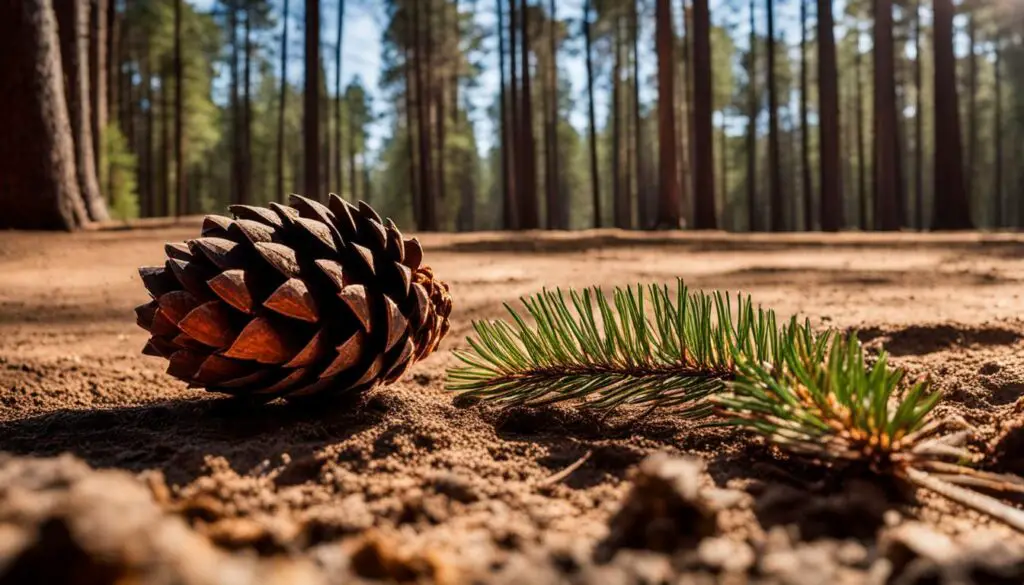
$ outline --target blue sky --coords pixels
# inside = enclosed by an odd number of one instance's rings
[[[382,31],[385,22],[384,3],[380,0],[347,0],[342,48],[342,77],[343,87],[358,75],[374,98],[374,108],[381,117],[370,129],[370,148],[375,151],[390,131],[392,108],[378,89],[381,67]],[[586,82],[582,40],[578,32],[583,0],[557,0],[556,6],[560,19],[570,18],[573,36],[560,53],[560,68],[572,84],[575,107],[569,120],[581,133],[586,127]],[[474,107],[471,114],[481,152],[485,152],[492,144],[496,131],[486,114],[486,109],[494,101],[498,86],[496,39],[490,34],[484,44],[484,69],[469,97]],[[716,24],[735,26],[737,47],[744,49],[749,32],[747,2],[734,0],[710,0],[712,17]],[[299,84],[302,80],[303,0],[291,0],[291,15],[289,19],[289,64],[287,73],[290,83]],[[337,0],[321,0],[322,43],[326,61],[328,89],[334,91],[334,48],[337,31]],[[799,40],[799,3],[794,0],[778,1],[776,10],[777,32],[793,47]],[[653,51],[653,18],[647,17],[641,21],[640,74],[643,79],[650,79],[655,73],[656,60]],[[465,5],[474,1],[477,5],[476,19],[486,29],[493,29],[496,19],[493,0],[461,0]],[[607,115],[608,100],[606,81],[602,79],[596,84],[597,118],[600,126]],[[267,53],[277,56],[281,29],[279,24],[261,39]],[[641,87],[641,101],[647,103],[656,97],[651,83]],[[207,12],[215,5],[216,0],[188,0],[198,8]],[[758,31],[764,32],[763,0],[758,0]],[[837,19],[841,21],[844,0],[837,0],[835,8]],[[221,74],[217,82],[221,93],[226,85],[226,74]],[[280,15],[282,0],[272,0],[276,14]],[[870,38],[864,35],[862,49],[870,49]],[[837,36],[844,34],[843,26],[838,26]],[[738,4],[744,8],[737,11],[729,7]],[[680,14],[675,10],[678,27]]]

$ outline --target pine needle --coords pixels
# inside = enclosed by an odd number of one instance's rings
[[[525,316],[506,304],[511,321],[475,321],[475,336],[467,339],[472,351],[455,351],[463,366],[448,370],[449,390],[506,405],[539,405],[575,400],[584,408],[604,410],[627,404],[679,408],[682,414],[699,417],[711,414],[711,405],[704,399],[722,390],[724,382],[732,379],[738,360],[774,361],[780,343],[789,343],[791,330],[813,338],[809,324],[800,325],[794,320],[786,327],[778,327],[774,312],[755,307],[749,297],[738,297],[735,301],[727,294],[690,293],[680,279],[674,292],[664,285],[617,288],[607,297],[598,286],[578,291],[547,290],[521,299]]]

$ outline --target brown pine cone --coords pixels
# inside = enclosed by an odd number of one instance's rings
[[[235,219],[212,215],[205,218],[200,239],[166,245],[167,260],[164,266],[139,268],[143,283],[154,300],[136,308],[138,324],[152,334],[142,353],[169,359],[168,373],[194,387],[269,400],[364,389],[396,380],[411,363],[431,353],[448,331],[451,302],[447,284],[435,278],[431,269],[421,264],[423,252],[417,239],[405,239],[390,219],[384,222],[368,204],[351,205],[332,193],[329,206],[292,194],[291,207],[273,203],[267,208],[239,205],[231,206]]]

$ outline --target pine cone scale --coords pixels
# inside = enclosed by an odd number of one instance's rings
[[[240,395],[297,397],[369,387],[398,379],[412,363],[433,351],[447,331],[451,304],[447,286],[422,264],[422,248],[415,239],[406,239],[390,219],[385,222],[364,202],[355,207],[332,195],[328,205],[293,195],[290,207],[272,203],[269,207],[231,206],[235,219],[212,215],[204,219],[199,239],[165,245],[167,260],[163,267],[142,267],[139,274],[153,300],[136,308],[137,323],[152,334],[142,353],[167,358],[168,373],[199,387]]]

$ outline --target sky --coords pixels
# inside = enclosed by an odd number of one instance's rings
[[[378,87],[381,72],[382,32],[386,20],[383,0],[347,0],[342,43],[342,87],[358,76],[374,100],[374,110],[379,116],[369,129],[369,147],[375,156],[391,128],[393,109]],[[559,19],[570,19],[571,38],[559,51],[560,72],[571,82],[574,105],[569,122],[580,132],[586,131],[586,75],[582,36],[579,31],[583,0],[555,0]],[[498,89],[497,40],[492,33],[485,40],[482,60],[483,70],[468,97],[473,107],[469,118],[474,122],[479,150],[483,154],[491,148],[497,132],[487,114],[487,108],[494,102]],[[747,1],[709,0],[714,23],[735,28],[737,49],[745,50],[749,33]],[[290,83],[300,85],[303,77],[303,0],[291,0],[289,23],[289,49],[287,75]],[[321,0],[321,39],[327,71],[327,86],[332,93],[335,86],[334,55],[337,33],[337,0]],[[653,2],[648,1],[640,22],[640,77],[652,80],[655,73]],[[789,0],[776,3],[776,31],[795,51],[799,38],[799,1]],[[476,20],[486,30],[493,30],[496,20],[493,0],[462,0],[463,4],[477,3]],[[607,114],[609,99],[606,79],[599,79],[594,86],[598,125],[602,126]],[[261,40],[266,52],[276,59],[279,52],[281,24],[279,19],[276,27],[266,33]],[[641,85],[641,102],[647,104],[656,98],[656,88],[651,82]],[[226,97],[227,75],[223,70],[215,83],[215,92]],[[216,0],[188,0],[198,10],[209,11],[215,6]],[[764,34],[764,9],[758,9],[757,26],[760,34]],[[835,12],[838,20],[846,0],[836,0]],[[282,0],[272,0],[275,15],[281,15]],[[870,39],[866,34],[862,39],[862,49],[870,50]],[[681,16],[678,9],[673,12],[679,29]],[[838,38],[844,33],[841,25],[836,32]],[[737,11],[729,7],[738,4],[744,8]]]

